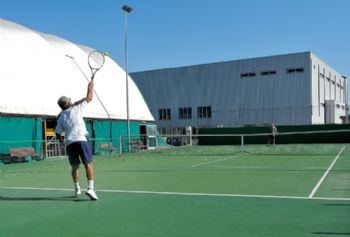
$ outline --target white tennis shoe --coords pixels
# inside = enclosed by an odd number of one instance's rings
[[[87,189],[86,194],[91,200],[98,200],[98,197],[93,189]]]
[[[75,191],[75,193],[76,197],[80,195],[81,193],[81,189],[80,188],[76,188]]]

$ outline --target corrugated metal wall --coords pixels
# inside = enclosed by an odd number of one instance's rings
[[[319,88],[311,82],[311,76],[315,77],[315,73],[312,69],[310,52],[264,57],[184,67],[164,69],[143,72],[133,73],[131,75],[144,97],[159,127],[183,127],[187,126],[202,127],[237,127],[247,125],[262,125],[274,123],[278,125],[304,125],[323,122],[311,114],[319,110],[312,108],[320,106],[315,101],[315,90]],[[197,118],[197,110],[198,106],[211,106],[211,118]],[[192,107],[192,119],[179,119],[179,108]],[[167,109],[171,108],[171,120],[159,120],[158,113],[159,109]],[[324,92],[323,87],[319,90]]]
[[[313,54],[311,54],[311,72],[312,78],[311,82],[312,86],[312,92],[311,96],[313,109],[312,118],[312,124],[322,124],[326,123],[326,114],[328,114],[326,107],[327,101],[334,101],[335,106],[334,113],[336,116],[333,121],[337,123],[342,123],[338,115],[344,116],[346,112],[345,113],[345,108],[347,103],[346,99],[347,91],[347,86],[346,79],[342,77],[342,75],[335,70]]]

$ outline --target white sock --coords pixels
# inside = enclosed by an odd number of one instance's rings
[[[94,190],[94,181],[92,180],[88,180],[88,189],[90,189]]]
[[[76,184],[75,182],[75,187],[76,189],[80,189],[80,185],[78,181]]]

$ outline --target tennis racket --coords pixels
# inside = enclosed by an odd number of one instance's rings
[[[96,50],[95,50],[91,52],[90,51],[88,58],[88,63],[91,70],[91,80],[93,80],[97,71],[103,67],[105,61],[105,57],[104,54]]]

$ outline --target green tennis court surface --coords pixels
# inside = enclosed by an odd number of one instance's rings
[[[67,160],[50,160],[38,162],[4,165],[0,166],[0,237],[19,236],[211,236],[350,236],[350,144],[321,144],[319,145],[279,145],[275,147],[262,145],[245,146],[243,153],[240,147],[230,146],[209,146],[180,148],[157,151],[149,151],[109,157],[96,156],[94,161],[95,169],[95,184],[100,200],[91,202],[84,194],[77,199],[73,195],[70,169]],[[86,186],[85,175],[82,171],[82,187]]]

